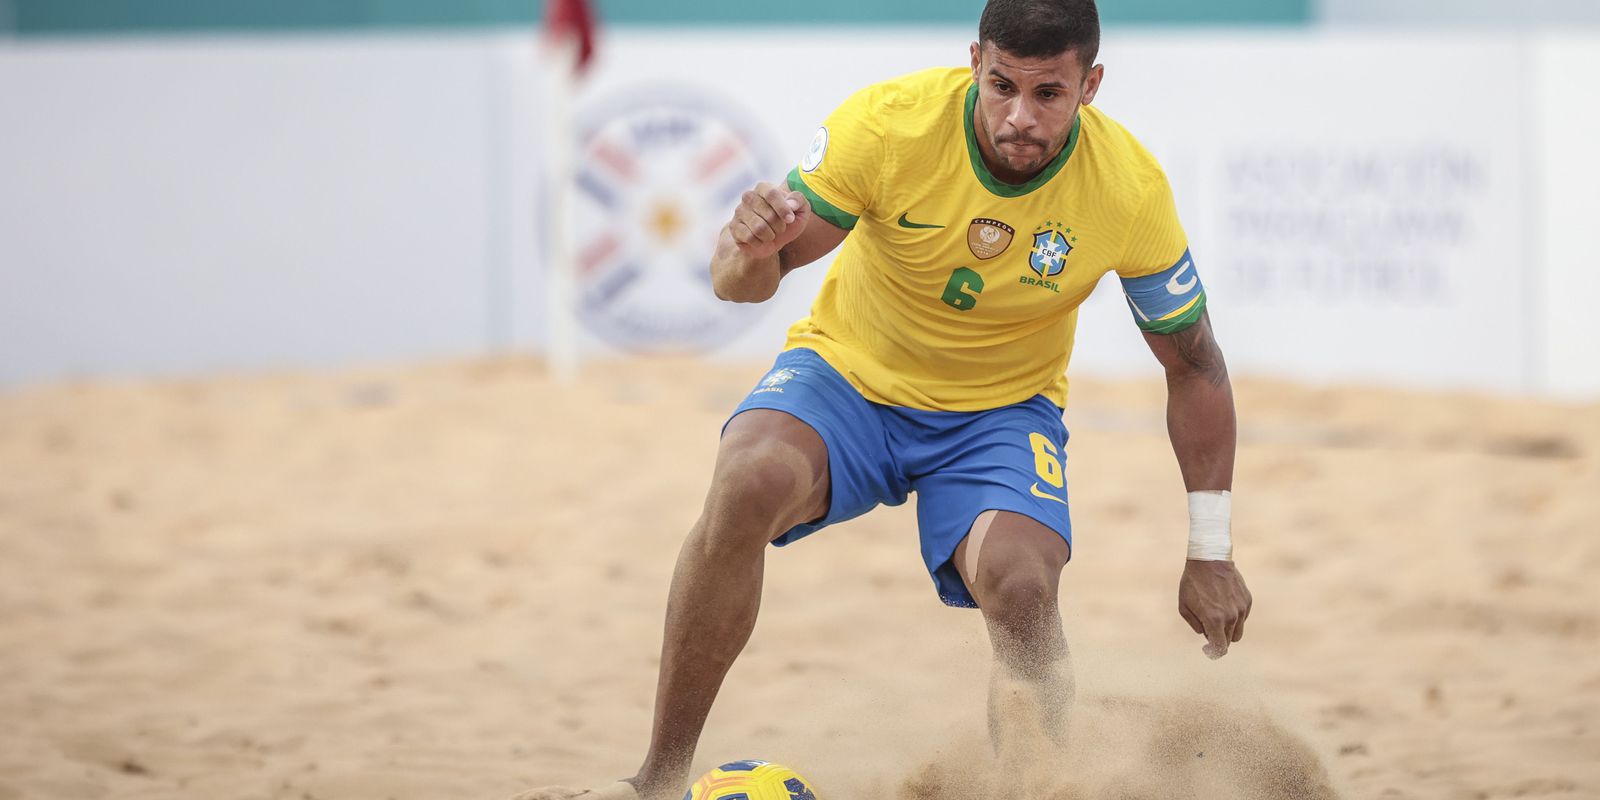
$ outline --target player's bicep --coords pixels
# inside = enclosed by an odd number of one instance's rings
[[[792,241],[780,251],[780,271],[785,274],[792,270],[809,264],[821,258],[839,246],[850,232],[841,228],[813,212],[807,212],[802,218],[805,227],[796,239]]]
[[[1224,359],[1212,331],[1208,315],[1203,309],[1194,323],[1179,330],[1167,333],[1153,333],[1146,330],[1144,337],[1152,352],[1169,377],[1184,377],[1200,374],[1208,375],[1213,385],[1226,381],[1227,372]]]

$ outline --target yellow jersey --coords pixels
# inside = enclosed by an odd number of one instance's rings
[[[814,213],[849,232],[807,317],[790,327],[785,349],[813,349],[872,402],[926,410],[977,411],[1019,402],[1041,393],[1064,408],[1077,310],[1106,272],[1114,270],[1123,278],[1134,317],[1144,329],[1167,333],[1193,323],[1205,306],[1165,174],[1152,156],[1124,128],[1091,106],[1082,106],[1062,152],[1026,185],[1008,185],[993,178],[979,154],[973,121],[978,89],[967,68],[931,69],[877,84],[854,94],[827,118],[800,164],[788,175],[788,185],[808,198]]]

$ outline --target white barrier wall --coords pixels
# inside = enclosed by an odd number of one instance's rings
[[[507,322],[491,301],[488,275],[504,276],[512,254],[490,226],[512,213],[505,79],[506,40],[475,37],[95,41],[0,45],[0,376],[0,384],[77,375],[175,373],[478,353]]]
[[[84,374],[162,373],[391,359],[540,346],[544,320],[538,245],[539,80],[528,36],[466,34],[446,37],[334,37],[0,44],[0,384]],[[1263,33],[1108,34],[1100,105],[1141,137],[1168,168],[1234,371],[1315,380],[1600,394],[1600,367],[1581,335],[1595,279],[1579,236],[1595,206],[1594,115],[1578,98],[1600,80],[1596,40]],[[703,274],[713,234],[746,184],[786,174],[826,112],[861,84],[928,66],[964,64],[969,32],[930,30],[887,38],[882,31],[632,31],[611,34],[583,95],[578,244],[586,352],[689,350],[736,358],[769,357],[790,321],[804,314],[826,264],[795,272],[772,303],[750,308],[713,302]],[[1074,373],[1153,373],[1155,369],[1111,279],[1084,309]]]
[[[1600,84],[1600,36],[1550,37],[1535,50],[1533,91],[1541,129],[1535,146],[1532,176],[1539,188],[1533,207],[1538,232],[1533,246],[1544,268],[1533,277],[1539,284],[1537,313],[1539,342],[1533,354],[1540,377],[1539,389],[1563,397],[1600,397],[1600,347],[1594,321],[1600,308],[1600,268],[1596,264],[1593,235],[1600,210],[1600,108],[1593,99]]]

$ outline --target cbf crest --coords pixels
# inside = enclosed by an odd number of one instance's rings
[[[1054,277],[1064,271],[1066,259],[1073,249],[1072,242],[1076,240],[1071,230],[1062,223],[1054,221],[1046,221],[1036,228],[1029,257],[1029,264],[1032,270],[1040,276],[1046,278]]]

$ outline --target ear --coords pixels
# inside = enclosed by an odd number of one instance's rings
[[[976,83],[979,79],[981,63],[981,49],[979,43],[975,41],[970,44],[971,67],[973,79]]]
[[[1084,106],[1092,103],[1100,87],[1104,74],[1104,66],[1097,64],[1089,70],[1085,77],[1082,97],[1080,101]]]

